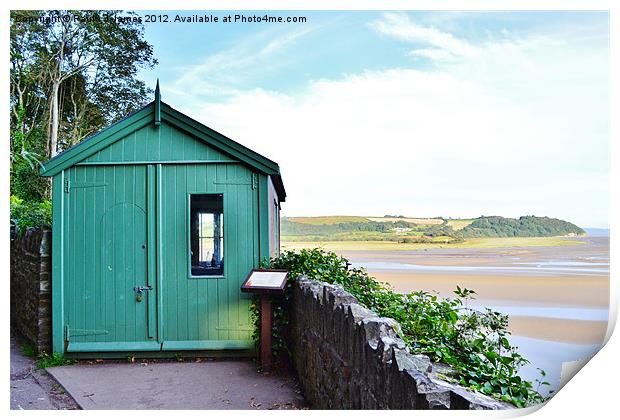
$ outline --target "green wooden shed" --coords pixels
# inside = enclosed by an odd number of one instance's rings
[[[240,286],[252,268],[257,268],[260,261],[279,252],[279,211],[286,194],[277,164],[161,102],[158,83],[154,101],[136,112],[67,150],[45,163],[42,175],[53,177],[52,309],[53,351],[78,355],[115,352],[206,350],[247,350],[253,348],[249,296],[240,292]]]

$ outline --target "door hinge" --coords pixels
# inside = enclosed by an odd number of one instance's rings
[[[249,331],[253,331],[254,329],[255,328],[248,326],[240,325],[238,326],[217,326],[214,328],[218,331],[242,331],[244,332]]]
[[[65,340],[69,341],[73,337],[91,336],[96,335],[106,335],[110,333],[108,330],[83,329],[70,329],[67,324],[65,334]]]
[[[257,189],[258,185],[258,175],[257,173],[253,173],[252,176],[252,190]]]
[[[64,184],[64,191],[67,193],[69,193],[70,189],[70,181],[69,179],[65,179]]]

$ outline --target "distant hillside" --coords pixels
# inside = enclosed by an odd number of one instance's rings
[[[383,217],[340,216],[304,217],[283,217],[281,221],[281,234],[289,240],[358,241],[392,241],[404,243],[431,242],[453,243],[472,238],[497,237],[539,237],[584,235],[585,231],[573,224],[562,220],[545,217],[525,216],[515,219],[496,216],[470,219],[416,218],[387,215]]]
[[[465,238],[492,237],[538,237],[561,236],[573,235],[578,236],[585,235],[585,231],[572,223],[558,219],[546,217],[527,216],[523,216],[518,219],[514,219],[497,216],[490,217],[481,217],[473,220],[472,223],[463,228],[459,233]]]

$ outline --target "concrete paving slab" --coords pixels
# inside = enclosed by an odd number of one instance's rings
[[[83,409],[253,409],[296,408],[303,407],[303,399],[296,387],[294,381],[290,379],[257,372],[253,362],[245,360],[216,360],[212,361],[190,362],[111,363],[85,364],[50,368],[46,369],[67,391]]]
[[[19,346],[23,344],[11,333],[10,344],[10,409],[15,410],[44,410],[67,409],[76,409],[77,405],[44,371],[36,368],[34,359],[23,355]]]
[[[10,408],[19,410],[30,409],[55,409],[47,394],[35,380],[32,375],[34,368],[34,363],[32,359],[27,357],[22,354],[17,344],[15,339],[11,336],[10,345],[10,384],[11,388],[10,393]]]

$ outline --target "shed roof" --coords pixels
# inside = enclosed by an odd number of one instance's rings
[[[224,153],[229,155],[257,171],[271,176],[280,201],[285,201],[286,194],[282,180],[278,164],[180,112],[160,100],[159,95],[159,89],[157,89],[155,100],[121,120],[115,123],[66,150],[44,163],[41,172],[42,176],[53,176],[65,169],[74,165],[123,138],[128,134],[148,124],[158,124],[163,121],[191,135],[195,138]]]

